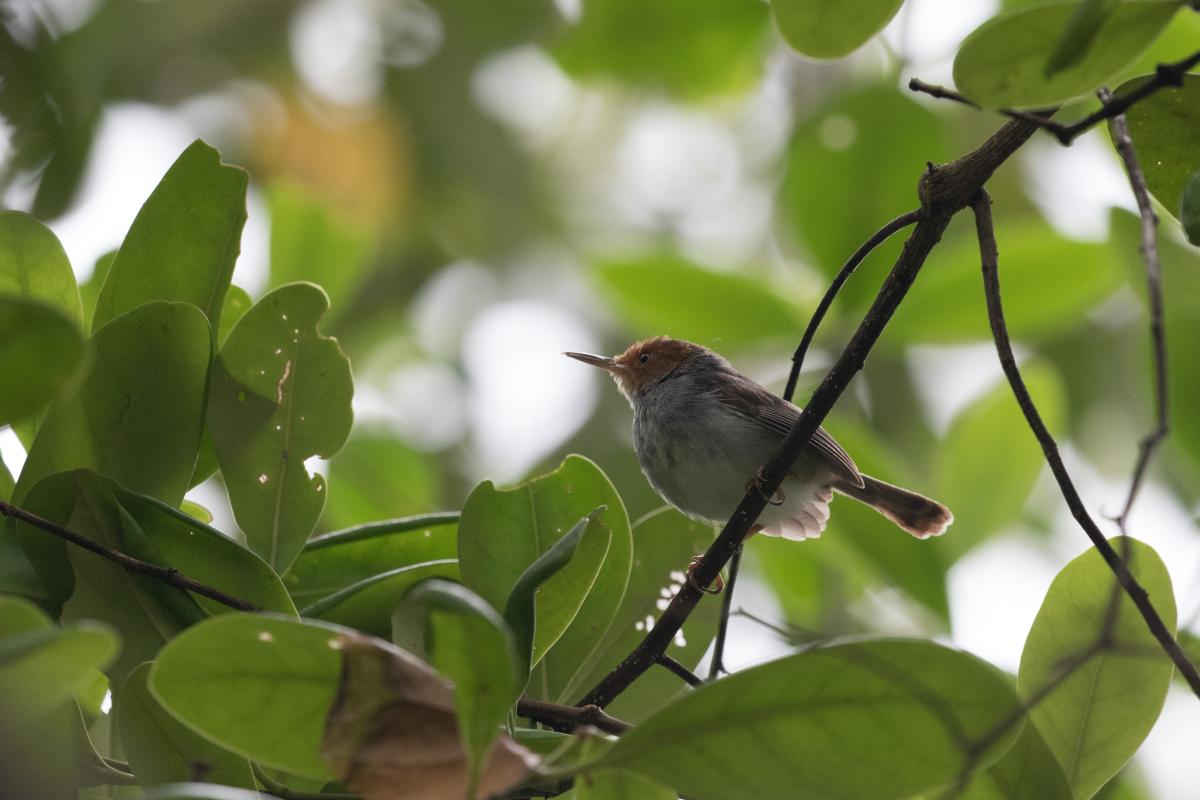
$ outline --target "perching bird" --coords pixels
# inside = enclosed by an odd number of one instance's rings
[[[620,356],[606,357],[570,352],[565,355],[609,371],[633,409],[635,446],[642,470],[659,496],[689,516],[720,522],[728,520],[752,482],[760,479],[762,467],[797,420],[801,410],[734,370],[727,360],[705,347],[666,336],[635,342]],[[909,534],[922,539],[942,534],[954,519],[949,509],[936,501],[860,473],[852,459],[826,431],[818,429],[752,530],[796,540],[819,536],[826,526],[834,490],[874,508]]]

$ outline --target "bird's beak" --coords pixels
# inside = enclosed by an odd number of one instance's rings
[[[617,362],[614,358],[575,352],[565,352],[564,355],[588,364],[613,372],[623,369],[623,366]]]

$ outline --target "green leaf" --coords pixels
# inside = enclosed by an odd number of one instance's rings
[[[1047,694],[1030,712],[1030,718],[1058,760],[1077,797],[1090,797],[1130,759],[1152,728],[1164,704],[1173,668],[1130,599],[1116,584],[1115,579],[1099,552],[1091,548],[1065,566],[1052,583],[1027,638],[1018,675],[1018,691],[1026,699]],[[1169,630],[1174,630],[1176,618],[1175,599],[1168,571],[1154,550],[1137,539],[1110,539],[1119,555],[1128,547],[1129,566]],[[1111,603],[1116,602],[1116,612],[1107,647],[1099,646]],[[1085,661],[1064,675],[1071,661],[1086,657]]]
[[[771,0],[771,5],[778,28],[788,44],[803,55],[825,59],[839,58],[853,52],[886,26],[903,4],[903,0]]]
[[[1092,92],[1136,59],[1166,26],[1181,4],[1173,0],[1126,0],[1104,20],[1094,34],[1091,46],[1074,65],[1046,75],[1047,53],[1054,52],[1060,33],[1068,28],[1077,7],[1076,2],[1058,2],[1001,14],[988,20],[964,40],[954,61],[954,78],[957,89],[986,107],[1043,107],[1052,106]]]
[[[91,468],[130,489],[178,506],[193,470],[199,445],[211,349],[209,327],[204,317],[193,305],[160,301],[146,304],[94,332],[84,352],[91,371],[72,391],[61,395],[53,402],[35,438],[13,496],[19,503],[37,481],[53,473],[79,468]]]
[[[1081,324],[1084,313],[1105,299],[1123,284],[1122,255],[1106,244],[1093,244],[1064,239],[1042,222],[1011,224],[998,232],[999,270],[1007,322],[1014,338],[1059,336],[1066,326]],[[896,345],[914,342],[956,342],[976,339],[991,340],[980,274],[980,259],[977,241],[973,234],[950,240],[935,250],[925,267],[917,290],[902,304],[889,328],[889,344]]]
[[[730,346],[752,342],[768,337],[794,335],[799,325],[797,311],[760,282],[743,275],[713,272],[669,255],[633,261],[603,264],[595,268],[602,289],[630,327],[651,334],[668,333],[673,336],[708,345]],[[679,303],[680,292],[686,293],[689,302]]]
[[[458,548],[464,583],[496,608],[505,609],[521,575],[576,523],[602,505],[606,507],[586,528],[574,559],[537,592],[532,664],[536,664],[561,637],[567,651],[551,656],[553,660],[530,691],[555,694],[563,689],[610,625],[628,580],[632,547],[627,518],[619,497],[604,473],[589,460],[572,454],[553,472],[509,490],[497,491],[489,481],[478,486],[466,501],[459,524]],[[520,641],[524,632],[509,618]],[[595,602],[588,596],[597,590],[602,594]]]
[[[150,692],[149,679],[152,663],[143,663],[130,674],[121,686],[113,704],[114,724],[119,733],[124,755],[142,786],[183,782],[199,771],[208,779],[229,785],[251,789],[256,787],[248,762],[213,744],[185,726],[165,710]]]
[[[311,456],[331,457],[347,439],[352,422],[351,399],[353,391],[349,363],[335,340],[321,335],[316,326],[328,308],[328,300],[320,288],[311,284],[290,284],[268,294],[239,321],[223,345],[214,368],[208,419],[219,463],[238,525],[245,531],[250,548],[262,556],[277,572],[284,573],[299,553],[321,513],[325,500],[325,481],[318,475],[310,475],[304,463]]]
[[[366,520],[384,520],[423,512],[439,505],[440,487],[440,466],[431,455],[414,450],[396,436],[395,432],[356,428],[345,445],[329,463],[329,482],[338,488],[328,498],[320,524],[323,529],[350,527]]]
[[[1180,208],[1180,220],[1189,242],[1200,248],[1200,168],[1188,180],[1181,197]]]
[[[512,632],[501,616],[483,599],[460,584],[435,579],[421,583],[409,592],[393,614],[393,637],[397,644],[415,653],[396,637],[396,632],[420,633],[427,661],[455,685],[454,700],[460,735],[468,758],[471,785],[476,783],[478,773],[486,766],[483,762],[500,728],[521,692],[525,680]]]
[[[366,524],[312,538],[284,578],[292,597],[302,605],[311,603],[379,573],[381,567],[396,568],[457,557],[457,513],[439,513]]]
[[[598,645],[576,684],[576,694],[568,697],[567,702],[574,702],[619,664],[645,636],[647,620],[656,620],[662,611],[658,604],[681,585],[683,573],[691,558],[707,549],[714,537],[712,525],[695,521],[670,508],[662,508],[639,519],[633,528],[634,558],[628,586],[620,606],[613,615],[611,627]],[[636,723],[653,713],[687,689],[677,677],[661,669],[651,669],[616,699],[609,709],[615,716]],[[689,668],[694,668],[705,654],[716,632],[719,604],[706,602],[696,607],[666,652]]]
[[[813,649],[737,673],[689,693],[622,737],[594,766],[621,768],[638,772],[697,799],[747,797],[769,800],[811,796],[831,799],[906,798],[951,783],[967,763],[967,749],[1020,709],[1016,697],[1000,673],[974,656],[925,641],[875,640],[830,645]],[[981,753],[977,766],[986,767],[1003,753],[1017,735],[1015,728]]]
[[[943,796],[945,800],[1074,800],[1075,796],[1057,760],[1032,722],[1025,720],[1021,726],[1021,733],[1002,758],[986,770],[975,773],[968,785],[960,791],[950,791]]]
[[[43,618],[36,627],[26,601],[3,597],[4,604],[0,609],[19,617],[16,621],[6,618],[0,631],[0,699],[9,717],[5,725],[11,725],[18,721],[33,722],[52,714],[92,680],[96,670],[109,662],[119,649],[118,638],[108,626],[95,622],[86,622],[54,628]]]
[[[72,269],[65,252],[56,236],[42,223],[34,217],[19,211],[0,211],[0,294],[9,294],[41,302],[59,311],[79,329],[83,318],[80,296]]]
[[[224,299],[220,319],[218,338],[218,343],[222,345],[235,325],[253,305],[253,300],[245,289],[231,283]]]
[[[798,239],[808,262],[831,278],[858,247],[881,223],[917,206],[916,185],[921,167],[927,160],[946,161],[954,156],[944,124],[935,113],[903,94],[890,83],[835,93],[831,100],[809,117],[797,130],[788,148],[786,173],[780,190],[778,222]],[[880,279],[871,276],[891,267],[898,255],[905,234],[901,233],[875,251],[843,289],[839,300],[850,308],[865,305],[873,298]]]
[[[990,391],[965,409],[956,417],[937,452],[938,498],[952,509],[957,517],[945,544],[954,554],[962,554],[996,530],[1018,518],[1044,466],[1044,456],[1040,446],[1031,432],[1006,380],[1001,379]],[[1023,377],[1047,426],[1053,431],[1062,429],[1066,414],[1066,392],[1059,375],[1048,364],[1035,362],[1022,367]]]
[[[326,596],[302,609],[302,616],[316,617],[378,636],[387,636],[391,627],[391,614],[396,605],[413,586],[432,577],[458,581],[460,575],[458,562],[452,558],[399,567],[368,577]]]
[[[1184,75],[1182,88],[1165,88],[1136,103],[1126,114],[1129,128],[1149,190],[1170,214],[1180,213],[1184,190],[1191,176],[1200,171],[1200,75]],[[1115,93],[1124,95],[1153,77],[1146,75],[1131,80],[1121,85]]]
[[[246,219],[245,199],[249,176],[244,170],[221,164],[218,151],[197,139],[178,157],[140,210],[115,257],[98,297],[93,322],[94,329],[150,301],[163,300],[187,302],[202,310],[211,322],[214,333],[218,329],[223,302],[239,251],[242,228]]]
[[[1080,62],[1094,43],[1095,37],[1104,24],[1120,5],[1122,0],[1082,0],[1077,3],[1068,23],[1046,63],[1044,74],[1047,78]]]
[[[577,778],[573,794],[574,800],[676,800],[678,795],[674,790],[663,786],[636,773],[618,770],[600,770],[594,773],[585,773]]]
[[[268,191],[268,202],[271,220],[270,247],[270,285],[274,287],[297,281],[308,280],[319,284],[332,300],[334,311],[349,307],[354,293],[362,282],[364,270],[372,255],[372,243],[367,230],[347,219],[339,218],[330,205],[298,185],[275,185]]]
[[[554,641],[554,635],[569,625],[591,586],[587,578],[594,578],[595,566],[581,575],[586,584],[584,594],[577,593],[578,603],[569,597],[561,605],[546,597],[552,592],[538,593],[542,586],[564,570],[574,560],[586,533],[598,529],[593,524],[606,507],[601,506],[578,522],[531,563],[519,577],[507,599],[504,610],[504,618],[513,629],[522,663],[522,671],[527,671]],[[598,538],[606,551],[608,537],[592,537],[594,541]],[[559,590],[554,595],[560,594],[564,585],[561,581],[552,588]],[[546,609],[540,617],[536,610],[539,605]],[[539,640],[551,642],[539,649]],[[602,560],[604,551],[596,547],[599,552]]]
[[[569,27],[551,50],[561,66],[575,77],[587,79],[605,78],[631,84],[662,88],[679,95],[691,97],[748,86],[762,70],[762,50],[767,32],[767,12],[761,3],[738,0],[663,0],[650,4],[629,0],[607,0],[599,3],[584,3],[581,18]]]
[[[183,632],[163,648],[150,674],[150,690],[169,712],[206,738],[244,757],[306,777],[327,780],[332,777],[320,756],[326,714],[334,699],[341,668],[339,627],[263,615],[234,614],[211,618]]]
[[[0,385],[0,425],[9,424],[38,412],[51,401],[75,371],[81,359],[83,344],[78,326],[56,309],[43,303],[12,296],[0,295],[0,373],[8,377]]]

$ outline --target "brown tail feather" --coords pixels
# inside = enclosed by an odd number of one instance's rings
[[[867,476],[863,475],[864,487],[858,487],[843,481],[833,487],[840,492],[872,507],[914,537],[922,539],[942,534],[953,521],[953,515],[946,506],[921,495]]]

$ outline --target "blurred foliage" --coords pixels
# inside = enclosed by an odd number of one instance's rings
[[[1144,629],[1124,605],[1109,619],[1110,578],[1092,550],[1065,565],[1081,540],[1044,490],[1043,456],[997,370],[988,343],[977,243],[968,223],[955,221],[827,425],[864,471],[945,500],[957,517],[947,537],[917,542],[868,509],[842,497],[820,542],[750,541],[738,595],[781,641],[766,663],[695,691],[656,666],[609,708],[640,728],[621,740],[558,748],[565,737],[512,725],[514,694],[572,704],[621,661],[657,620],[714,529],[661,506],[633,456],[628,406],[608,382],[557,355],[563,350],[618,352],[636,339],[665,333],[710,345],[773,391],[783,387],[792,348],[830,278],[875,229],[918,204],[917,182],[927,163],[949,162],[995,130],[1002,118],[904,91],[906,77],[953,73],[957,88],[986,107],[1069,104],[1063,119],[1087,112],[1101,83],[1123,92],[1200,48],[1200,14],[1167,0],[1006,1],[963,40],[931,57],[901,0],[581,0],[354,0],[18,2],[0,5],[0,190],[0,422],[29,455],[0,464],[0,495],[95,540],[247,598],[273,614],[252,617],[106,562],[21,523],[0,525],[0,699],[22,698],[0,739],[0,795],[62,800],[129,796],[104,784],[139,782],[152,798],[225,797],[266,783],[247,762],[294,789],[342,791],[344,756],[378,761],[368,730],[409,699],[395,684],[399,644],[436,667],[439,702],[420,706],[414,726],[384,726],[411,747],[444,746],[459,773],[487,775],[488,753],[556,759],[541,791],[576,773],[575,798],[710,796],[932,797],[965,774],[963,798],[1147,797],[1127,763],[1159,716],[1169,674],[1161,659],[1099,650],[1081,661],[1022,727],[996,728],[1110,622],[1113,643],[1147,649]],[[1045,136],[991,179],[1006,312],[1031,391],[1059,442],[1106,479],[1123,482],[1154,416],[1139,219],[1116,210],[1083,241],[1062,221],[1091,176],[1062,173]],[[1160,502],[1191,509],[1200,495],[1200,259],[1195,228],[1200,123],[1196,73],[1130,110],[1132,136],[1160,211],[1172,432],[1149,472]],[[932,643],[961,633],[956,592],[990,544],[1016,542],[1062,567],[1029,634],[1016,683],[975,657]],[[133,217],[109,214],[109,197],[137,172],[114,158],[114,138],[155,149],[121,114],[148,108],[193,139]],[[901,233],[869,257],[834,304],[800,380],[801,403],[857,324],[903,244]],[[717,603],[705,600],[667,652],[698,670],[716,630]],[[1168,565],[1139,541],[1135,566],[1159,610],[1175,612]],[[345,692],[371,695],[347,734],[325,738],[325,712]],[[341,674],[347,640],[382,658],[363,682]],[[1178,584],[1183,620],[1196,588]],[[1112,510],[1120,497],[1086,500]]]

